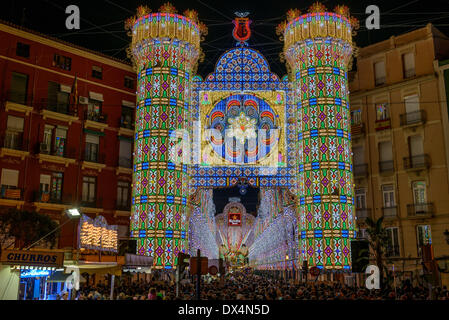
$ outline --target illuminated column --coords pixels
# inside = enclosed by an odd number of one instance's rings
[[[142,7],[138,9],[138,15],[127,22],[132,32],[132,42],[131,49],[137,70],[137,96],[132,198],[131,237],[137,238],[137,254],[154,257],[154,267],[170,269],[176,265],[178,251],[185,252],[187,247],[187,213],[188,177],[186,163],[173,163],[170,154],[176,141],[172,138],[175,131],[188,129],[188,115],[190,100],[190,89],[192,74],[200,54],[200,30],[195,11],[186,11],[183,16],[176,14],[176,9],[167,3],[156,13],[148,14],[149,10]]]
[[[288,62],[295,91],[295,100],[298,112],[298,178],[299,183],[298,194],[300,262],[307,261],[309,267],[314,266],[327,269],[349,269],[351,265],[350,246],[350,239],[354,237],[355,225],[353,197],[353,184],[349,96],[347,72],[352,52],[352,26],[356,21],[349,17],[349,9],[341,5],[334,10],[338,13],[329,13],[320,3],[315,3],[305,15],[299,16],[299,11],[291,10],[288,14],[289,22],[284,25],[284,54]]]

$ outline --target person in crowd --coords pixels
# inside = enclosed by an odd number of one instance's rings
[[[259,274],[255,272],[235,272],[225,277],[224,283],[217,278],[202,282],[201,300],[425,300],[430,299],[429,288],[423,285],[414,285],[408,280],[399,285],[395,288],[388,285],[379,290],[369,290],[364,287],[348,286],[339,282],[319,281],[312,281],[296,283],[271,277],[267,274]],[[176,284],[168,280],[161,280],[154,276],[147,282],[143,281],[117,282],[115,289],[114,299],[121,300],[196,300],[195,285],[189,281],[180,283],[179,288],[179,296],[176,296]],[[80,289],[79,300],[109,300],[110,287],[106,284],[101,283],[92,286],[84,283]],[[434,288],[433,299],[440,300],[449,300],[449,292],[446,286]],[[69,295],[64,293],[62,299]]]

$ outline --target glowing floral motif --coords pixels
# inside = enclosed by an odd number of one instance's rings
[[[227,137],[234,137],[242,144],[244,144],[246,139],[256,138],[257,136],[255,129],[257,120],[246,116],[242,111],[239,116],[228,120],[230,125],[231,125],[231,129],[227,132]]]

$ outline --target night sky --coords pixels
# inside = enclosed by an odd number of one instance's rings
[[[127,59],[125,50],[130,40],[123,28],[123,21],[134,14],[138,5],[147,4],[154,12],[167,0],[92,0],[88,1],[72,0],[1,0],[0,5],[0,18],[66,41],[122,59]],[[284,19],[286,11],[291,8],[297,8],[304,12],[315,1],[270,0],[245,1],[227,0],[191,0],[187,1],[173,0],[172,2],[181,14],[187,8],[197,10],[201,21],[207,24],[209,33],[202,45],[206,55],[205,61],[199,66],[198,73],[204,76],[213,71],[216,61],[225,50],[236,45],[232,35],[234,11],[250,11],[253,35],[249,41],[250,46],[262,52],[270,63],[273,72],[281,76],[285,74],[285,65],[280,62],[279,55],[283,47],[275,32],[276,25]],[[360,20],[361,27],[355,39],[358,46],[365,46],[388,38],[392,35],[402,34],[424,26],[431,22],[444,33],[449,35],[449,0],[338,0],[322,0],[329,10],[338,4],[345,4],[351,8],[351,13]],[[381,13],[381,30],[365,30],[365,8],[371,4],[379,5]],[[65,8],[71,4],[79,5],[81,15],[81,30],[66,30],[65,25],[66,16]]]

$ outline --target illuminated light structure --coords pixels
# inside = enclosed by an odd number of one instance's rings
[[[352,33],[358,22],[349,16],[349,9],[343,5],[335,8],[335,13],[327,12],[323,5],[314,3],[307,14],[299,16],[299,11],[291,10],[287,15],[289,22],[280,25],[278,31],[284,35],[284,54],[288,64],[291,80],[294,86],[298,116],[297,120],[298,130],[298,203],[300,262],[307,261],[308,265],[331,270],[349,270],[351,265],[350,241],[355,235],[355,223],[353,199],[353,183],[349,97],[347,73],[353,49]]]
[[[216,236],[216,229],[215,214],[216,210],[213,201],[213,189],[200,189],[191,200],[191,207],[189,218],[188,239],[189,243],[188,248],[188,253],[192,256],[197,254],[197,249],[200,249],[203,256],[206,256],[210,259],[218,259],[219,249],[215,238]]]
[[[176,164],[170,161],[169,153],[175,143],[174,131],[188,129],[191,79],[201,53],[200,45],[201,34],[206,32],[205,26],[197,21],[197,12],[188,9],[183,15],[176,14],[176,10],[169,2],[160,8],[158,13],[149,13],[149,8],[139,6],[137,15],[127,20],[125,27],[129,28],[132,36],[131,52],[138,74],[134,156],[132,201],[131,230],[131,237],[137,239],[137,255],[153,256],[155,268],[163,268],[170,269],[176,266],[178,251],[186,252],[187,211],[188,207],[187,191],[189,180],[186,164],[182,163]]]

